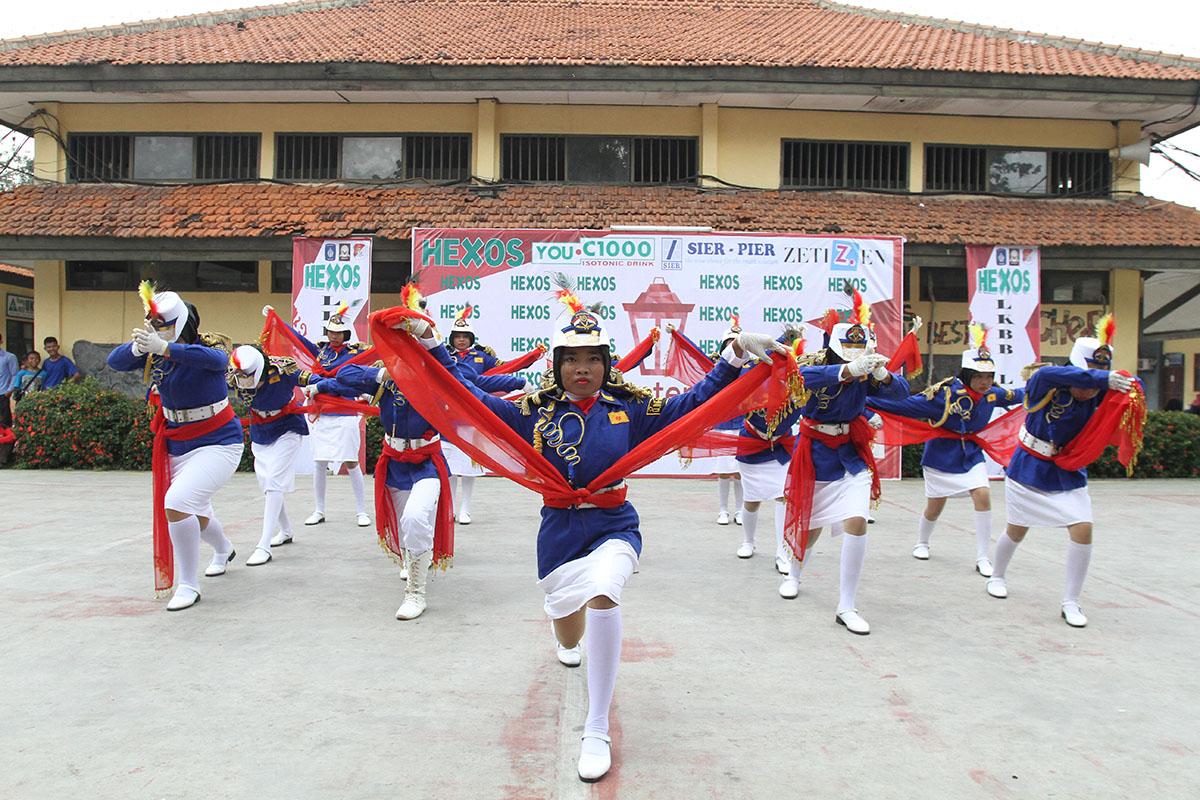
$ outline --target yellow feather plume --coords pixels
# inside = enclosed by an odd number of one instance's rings
[[[1112,341],[1115,335],[1115,317],[1110,313],[1101,317],[1097,322],[1095,331],[1096,337],[1099,341],[1101,345],[1112,345]]]
[[[154,310],[154,296],[156,292],[154,283],[148,280],[144,280],[139,283],[138,293],[143,305],[146,314],[151,315]]]
[[[987,336],[987,330],[986,326],[980,323],[971,322],[969,325],[970,343],[972,349],[977,349],[985,345]]]

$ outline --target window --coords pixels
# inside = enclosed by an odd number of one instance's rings
[[[418,180],[447,181],[463,180],[470,177],[470,136],[465,134],[341,135],[317,134],[281,134],[277,136],[275,174],[278,179],[305,181],[330,180],[395,181]]]
[[[502,136],[502,179],[511,181],[646,184],[693,182],[698,172],[698,140],[694,138],[661,137],[518,135]]]
[[[925,186],[927,191],[1067,196],[1107,196],[1111,186],[1111,168],[1107,152],[1099,150],[1066,150],[1012,149],[978,146],[926,145]]]
[[[920,285],[919,290],[919,300],[924,301],[947,302],[967,302],[968,296],[968,281],[966,268],[952,268],[940,267],[936,268],[920,267],[919,272]]]
[[[142,279],[153,280],[160,289],[184,292],[258,292],[257,261],[165,261],[133,262],[67,261],[67,290],[129,291],[134,289]]]
[[[1105,271],[1042,270],[1040,278],[1041,282],[1041,303],[1050,305],[1076,303],[1080,304],[1107,305],[1109,301],[1109,273]]]
[[[376,261],[371,265],[371,294],[398,294],[411,275],[411,262],[406,259],[401,261]],[[271,292],[292,294],[292,262],[288,260],[277,260],[272,262]]]
[[[230,180],[249,180],[258,177],[259,137],[255,134],[140,135],[124,134],[71,134],[68,138],[68,179],[77,182],[153,181]]]
[[[781,184],[783,188],[837,189],[866,189],[904,191],[908,189],[908,145],[901,143],[885,143],[785,140],[783,144],[782,162],[783,170]]]

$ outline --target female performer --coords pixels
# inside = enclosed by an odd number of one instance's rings
[[[291,358],[267,357],[256,347],[243,345],[235,348],[230,360],[229,385],[249,408],[250,437],[256,477],[264,497],[264,512],[261,536],[255,550],[246,562],[248,566],[264,565],[272,560],[271,547],[289,544],[293,541],[293,529],[284,504],[284,495],[295,489],[295,461],[304,436],[308,436],[308,427],[298,405],[294,402],[295,390],[299,384],[299,369]]]
[[[930,387],[922,393],[903,399],[869,398],[868,405],[877,410],[906,417],[927,420],[932,428],[959,433],[957,438],[930,438],[924,445],[922,464],[927,505],[918,525],[918,538],[911,555],[918,560],[929,560],[931,535],[948,498],[970,495],[975,511],[976,572],[986,578],[993,574],[989,554],[991,527],[991,505],[987,470],[981,445],[969,437],[985,428],[991,420],[995,409],[1011,407],[1023,403],[1024,389],[1008,390],[994,384],[995,366],[986,342],[986,327],[972,323],[969,327],[973,347],[963,352],[959,375]]]
[[[484,345],[477,345],[477,336],[470,321],[475,307],[468,304],[457,314],[450,327],[449,341],[450,351],[465,377],[469,372],[478,375],[503,363],[491,348]],[[449,441],[443,443],[443,451],[451,473],[451,487],[455,509],[455,517],[458,524],[467,525],[471,523],[471,501],[476,479],[484,474],[484,469]]]
[[[1019,435],[1019,445],[1008,466],[1005,487],[1007,531],[996,543],[993,573],[986,586],[989,595],[1000,600],[1008,597],[1006,570],[1016,550],[1031,526],[1066,527],[1069,537],[1066,562],[1066,583],[1061,604],[1061,616],[1070,627],[1084,628],[1088,620],[1078,602],[1092,554],[1093,515],[1087,485],[1087,456],[1067,464],[1067,452],[1086,438],[1097,439],[1098,445],[1093,450],[1097,456],[1111,438],[1112,428],[1094,434],[1086,427],[1109,391],[1129,394],[1137,384],[1132,377],[1111,370],[1115,324],[1109,315],[1099,322],[1096,336],[1076,339],[1067,366],[1041,366],[1027,381],[1025,395],[1027,417]]]
[[[197,332],[200,319],[197,309],[174,292],[154,292],[152,285],[144,281],[139,289],[146,312],[146,325],[132,331],[131,341],[112,350],[106,362],[117,371],[143,370],[150,384],[149,398],[158,408],[154,422],[156,458],[154,467],[155,499],[156,585],[160,590],[170,589],[172,565],[168,554],[172,548],[179,567],[178,587],[166,608],[170,612],[191,607],[201,599],[198,576],[201,540],[213,548],[214,556],[205,576],[223,575],[235,552],[213,510],[212,497],[235,473],[243,451],[243,431],[228,400],[226,382],[229,348],[217,337]],[[160,532],[164,521],[171,547],[161,547]]]
[[[869,308],[854,291],[852,316],[848,322],[835,322],[841,315],[832,309],[821,323],[826,333],[825,347],[801,371],[806,391],[811,393],[802,410],[803,415],[789,474],[789,525],[794,515],[803,543],[800,552],[793,552],[790,571],[780,587],[780,595],[789,599],[798,593],[798,582],[822,526],[840,523],[844,532],[840,564],[840,595],[835,620],[858,636],[870,634],[870,626],[856,609],[856,594],[866,554],[869,507],[879,490],[871,447],[873,431],[863,414],[868,396],[907,397],[907,380],[887,370],[888,358],[874,352],[875,337],[869,321]]]
[[[552,339],[552,381],[517,405],[489,395],[458,375],[459,379],[506,425],[535,446],[572,487],[584,487],[639,443],[699,406],[736,378],[748,352],[766,359],[768,350],[784,349],[768,336],[742,332],[704,379],[686,392],[669,399],[654,398],[649,391],[624,383],[618,372],[611,371],[610,340],[598,316],[570,295],[563,297],[573,311],[569,323],[556,325]],[[551,617],[560,653],[575,651],[574,659],[560,658],[564,663],[579,663],[576,649],[586,633],[588,656],[587,676],[589,705],[578,766],[580,779],[589,783],[600,779],[610,768],[609,712],[621,650],[621,591],[637,566],[641,543],[637,513],[625,499],[626,487],[620,480],[579,503],[546,499],[537,542],[539,585],[546,593],[545,612]],[[445,349],[437,345],[428,323],[410,318],[405,324],[444,365],[453,363]]]

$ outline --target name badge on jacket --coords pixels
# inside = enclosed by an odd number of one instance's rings
[[[629,419],[626,412],[623,410],[618,411],[609,412],[608,417],[611,424],[629,423]]]

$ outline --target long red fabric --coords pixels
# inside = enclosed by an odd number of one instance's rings
[[[1116,446],[1118,460],[1126,469],[1127,475],[1132,475],[1143,444],[1144,424],[1147,411],[1144,393],[1140,383],[1136,382],[1128,394],[1110,390],[1079,433],[1049,460],[1061,469],[1075,471],[1085,468],[1098,458],[1109,445]],[[1046,460],[1045,457],[1023,447],[1034,456]]]
[[[742,436],[733,431],[715,429],[704,432],[697,439],[682,446],[679,451],[680,457],[684,459],[724,456],[743,457],[764,451],[775,445],[783,447],[790,453],[794,448],[796,438],[789,434],[772,441],[756,436]]]
[[[899,372],[903,370],[904,374],[909,377],[919,375],[923,370],[923,363],[919,343],[915,334],[911,331],[901,341],[890,360],[887,367],[890,372]]]
[[[482,375],[490,375],[510,374],[526,368],[533,364],[546,353],[546,346],[539,344],[538,346],[523,355],[516,358],[510,361],[504,362],[484,371]]]
[[[377,533],[381,545],[398,559],[402,558],[403,549],[395,506],[386,483],[388,462],[419,463],[432,459],[438,476],[440,492],[435,523],[432,564],[436,567],[447,568],[453,556],[454,530],[453,504],[448,470],[445,460],[439,457],[442,452],[440,442],[434,442],[419,448],[400,451],[391,447],[385,440],[381,454],[375,465],[374,480]]]
[[[379,416],[380,412],[379,407],[366,402],[327,394],[315,394],[307,404],[301,407],[302,412],[318,417],[323,413],[340,414],[362,414],[374,416]]]
[[[319,364],[316,358],[273,308],[269,308],[260,339],[260,343],[264,351],[269,355],[292,358],[305,371],[323,377],[332,377],[345,364],[369,364],[379,359],[374,348],[368,348],[335,368],[328,369]]]
[[[671,348],[668,355],[666,367],[668,374],[686,385],[693,385],[701,380],[711,368],[713,363],[712,359],[700,349],[677,329],[672,329],[671,334]]]
[[[582,489],[572,487],[546,458],[504,423],[442,367],[426,349],[407,332],[393,329],[407,318],[429,319],[415,311],[398,307],[375,312],[370,317],[371,334],[389,372],[415,409],[436,429],[479,464],[542,495],[546,504],[560,507],[589,503],[599,506],[610,501],[603,489],[689,441],[719,422],[737,415],[738,409],[751,395],[764,389],[767,382],[783,379],[787,359],[774,355],[772,365],[761,364],[743,374],[706,403],[631,449]]]
[[[1026,415],[1025,409],[1018,407],[993,420],[980,431],[966,434],[933,426],[924,420],[911,419],[878,409],[872,409],[884,419],[884,428],[875,435],[877,442],[891,446],[899,446],[923,443],[936,438],[969,440],[980,446],[988,456],[1003,466],[1007,466],[1017,445],[1017,435]]]
[[[154,436],[152,445],[153,543],[153,557],[156,594],[170,590],[174,584],[173,575],[173,552],[165,510],[165,496],[171,481],[168,441],[184,441],[198,438],[216,430],[236,416],[232,407],[228,405],[220,412],[209,419],[169,429],[161,405],[161,399],[156,392],[151,392],[149,401],[155,410],[151,423],[151,430]]]
[[[629,371],[642,362],[649,354],[659,339],[659,328],[653,328],[632,350],[615,363],[615,367],[622,372]]]
[[[871,447],[874,431],[866,420],[860,416],[849,422],[849,433],[832,437],[813,428],[816,423],[803,418],[800,425],[800,440],[794,452],[789,467],[786,485],[787,510],[785,520],[785,539],[799,559],[803,560],[808,544],[808,538],[815,487],[815,470],[811,451],[818,443],[833,449],[850,442],[871,473],[871,500],[876,501],[880,497],[881,491],[878,473]]]

